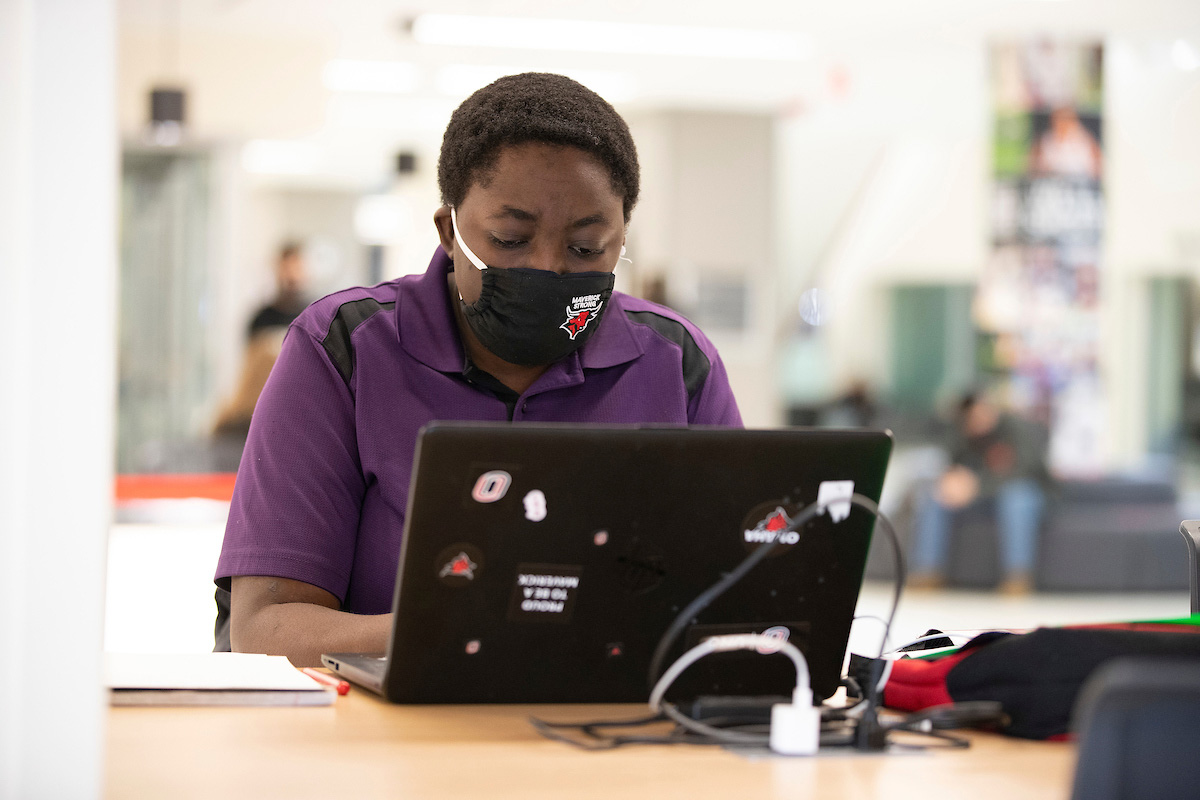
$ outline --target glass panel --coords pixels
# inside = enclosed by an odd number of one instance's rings
[[[119,398],[117,468],[120,473],[205,471],[207,466],[205,441],[211,421],[213,392],[211,358],[206,339],[206,321],[213,293],[208,271],[209,159],[205,154],[126,152],[123,157],[120,236]]]

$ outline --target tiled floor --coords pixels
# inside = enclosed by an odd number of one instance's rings
[[[195,513],[189,522],[114,525],[110,535],[106,617],[106,648],[113,651],[138,652],[199,652],[211,649],[213,616],[212,579],[223,530],[222,523]],[[890,643],[894,647],[923,634],[929,628],[951,631],[996,628],[1024,628],[1050,624],[1161,618],[1188,614],[1189,600],[1186,592],[1147,594],[1036,594],[1019,598],[1000,597],[983,591],[911,592],[902,598]],[[891,586],[872,582],[865,587],[859,602],[859,616],[887,616],[891,600]],[[878,651],[881,626],[877,621],[859,620],[851,633],[851,650],[872,655]]]

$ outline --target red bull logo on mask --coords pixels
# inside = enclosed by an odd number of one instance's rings
[[[575,296],[566,310],[567,318],[559,327],[567,332],[572,341],[597,317],[603,304],[602,295],[598,294]]]

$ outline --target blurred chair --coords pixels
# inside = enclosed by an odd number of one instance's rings
[[[1095,481],[1062,481],[1052,490],[1042,523],[1034,578],[1037,589],[1045,591],[1147,591],[1183,589],[1189,582],[1179,555],[1175,531],[1180,523],[1175,488],[1170,483],[1122,478],[1109,478]],[[959,513],[949,543],[946,574],[951,585],[980,588],[992,586],[1000,579],[998,552],[999,540],[990,511],[982,504]]]
[[[1200,660],[1144,657],[1117,658],[1096,671],[1082,689],[1076,708],[1074,729],[1080,738],[1072,800],[1182,800],[1200,797],[1200,683]]]
[[[1200,614],[1200,551],[1200,520],[1185,520],[1181,524],[1179,529],[1185,540],[1188,552],[1188,556],[1190,584],[1190,610],[1193,615]]]
[[[1178,549],[1179,512],[1175,488],[1170,482],[1115,477],[1094,481],[1066,481],[1060,484],[1053,512],[1049,515],[1039,556],[1037,584],[1041,589],[1053,591],[1150,591],[1183,589],[1188,585],[1188,577]]]

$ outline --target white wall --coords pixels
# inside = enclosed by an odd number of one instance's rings
[[[0,341],[5,341],[5,367],[0,393],[0,642],[0,797],[99,797],[106,699],[100,683],[105,541],[111,517],[115,327],[116,196],[117,152],[115,114],[115,8],[111,0],[5,0],[0,3],[0,189]]]
[[[640,153],[642,194],[630,225],[629,248],[637,276],[664,275],[672,298],[683,295],[701,279],[741,278],[750,292],[746,330],[739,332],[706,329],[726,366],[744,421],[749,428],[779,425],[780,410],[775,385],[774,355],[776,266],[774,261],[772,200],[774,176],[772,156],[773,119],[765,114],[668,111],[630,115],[629,122]]]

